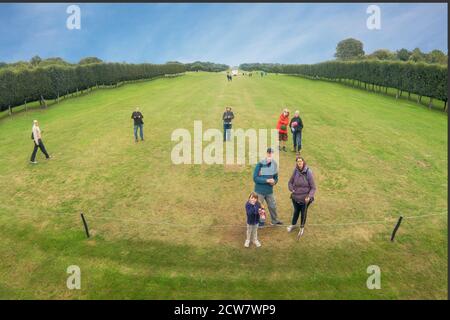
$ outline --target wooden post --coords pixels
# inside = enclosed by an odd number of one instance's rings
[[[398,221],[391,235],[391,241],[393,242],[395,238],[395,236],[399,228],[403,218],[404,217],[400,216]]]
[[[87,238],[89,238],[90,237],[89,230],[86,220],[82,212],[81,214],[81,218],[83,223]]]

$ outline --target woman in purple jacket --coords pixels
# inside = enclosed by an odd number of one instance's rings
[[[316,191],[316,187],[311,169],[306,164],[305,160],[301,157],[296,157],[296,167],[289,181],[288,186],[290,191],[294,210],[291,225],[287,229],[289,233],[295,228],[300,214],[301,214],[300,232],[299,235],[303,235],[305,225],[307,216],[307,209],[314,200],[314,196]]]

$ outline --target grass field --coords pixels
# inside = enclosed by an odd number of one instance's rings
[[[177,78],[156,80],[96,91],[84,96],[66,100],[45,110],[23,112],[0,121],[0,176],[2,188],[0,195],[0,299],[50,299],[171,299],[224,298],[251,299],[447,299],[447,115],[410,102],[337,84],[279,75],[248,78],[237,77],[229,84],[224,74],[193,73]],[[232,105],[236,116],[234,128],[273,128],[283,107],[300,110],[304,123],[303,154],[315,174],[318,190],[315,203],[310,209],[305,237],[299,242],[283,228],[269,227],[258,232],[263,247],[245,249],[245,200],[252,187],[252,166],[173,165],[170,158],[172,148],[171,133],[177,128],[193,129],[193,120],[203,120],[203,128],[222,128],[221,117],[225,105]],[[280,154],[280,180],[275,190],[280,218],[287,224],[292,214],[287,182],[294,167],[294,152]],[[38,166],[27,163],[33,147],[30,132],[33,118],[40,120],[44,143],[54,158],[48,162],[38,153]],[[136,105],[144,113],[146,142],[134,144],[130,115]],[[82,290],[67,290],[68,265],[77,265],[81,267]],[[368,265],[379,265],[382,273],[380,290],[367,290]],[[388,240],[399,215],[409,216],[432,215],[419,218],[405,218],[393,243]],[[79,214],[85,212],[93,236],[86,240]]]

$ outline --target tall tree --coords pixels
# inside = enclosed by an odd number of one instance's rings
[[[404,48],[397,50],[396,54],[397,58],[398,59],[402,61],[408,61],[412,53],[408,50]]]
[[[30,61],[30,64],[35,67],[39,65],[39,64],[42,60],[39,56],[35,55],[37,56],[32,57]]]
[[[340,60],[352,60],[359,59],[364,56],[365,53],[363,49],[363,43],[360,41],[356,39],[352,38],[348,38],[348,39],[343,40],[338,43],[336,49],[335,57]]]

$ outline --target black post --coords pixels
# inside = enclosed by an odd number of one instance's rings
[[[82,212],[81,215],[82,220],[85,230],[87,237],[88,239],[90,236],[88,226],[85,218]]]
[[[397,231],[399,228],[403,218],[404,217],[400,216],[398,221],[392,233],[391,237],[391,241],[394,241],[395,236]]]

